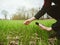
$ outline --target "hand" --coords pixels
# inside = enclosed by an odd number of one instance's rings
[[[25,20],[24,23],[26,25],[27,25],[32,21],[28,19],[29,20]]]
[[[24,23],[26,25],[30,24],[34,19],[35,21],[35,17],[32,17],[32,18],[25,20]]]

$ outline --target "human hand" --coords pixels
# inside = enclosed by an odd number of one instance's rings
[[[24,21],[25,26],[26,25],[30,24],[31,20],[29,19],[28,19]]]
[[[26,25],[30,24],[34,19],[35,21],[35,17],[32,17],[32,18],[25,20],[24,23]]]

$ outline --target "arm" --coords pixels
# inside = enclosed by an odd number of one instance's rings
[[[36,21],[36,25],[37,25],[42,29],[47,31],[51,31],[53,29],[51,27],[47,27],[37,22]]]
[[[51,0],[44,0],[44,4],[42,8],[34,17],[37,19],[38,19],[46,13],[46,9],[47,11],[51,6]]]
[[[46,13],[46,9],[48,9],[51,5],[51,0],[49,1],[50,0],[45,0],[44,3],[44,4],[41,10],[33,17],[24,21],[24,24],[27,25],[33,21],[33,20],[38,19]]]

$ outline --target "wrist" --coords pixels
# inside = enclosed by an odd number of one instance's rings
[[[36,19],[37,18],[33,17],[27,20],[31,21],[30,22]]]
[[[33,17],[29,19],[32,21],[36,19],[37,18]]]

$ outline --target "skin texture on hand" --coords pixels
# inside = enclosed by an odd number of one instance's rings
[[[29,20],[25,20],[24,24],[27,25],[32,21]]]
[[[26,25],[30,24],[30,23],[37,18],[33,17],[32,18],[25,20],[24,23]]]

